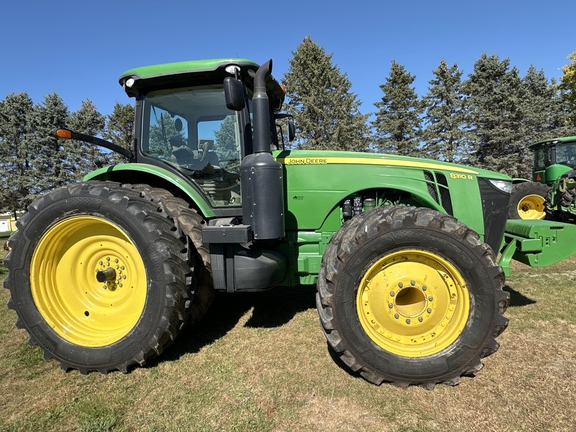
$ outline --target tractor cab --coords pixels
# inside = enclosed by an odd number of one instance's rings
[[[131,69],[120,76],[120,83],[128,95],[136,98],[136,128],[135,133],[138,138],[134,156],[136,162],[165,168],[188,180],[218,214],[229,216],[241,215],[242,197],[240,188],[241,166],[242,159],[253,152],[253,138],[254,122],[252,98],[254,94],[254,79],[259,66],[251,61],[242,59],[215,59],[213,60],[189,61]],[[265,145],[269,151],[280,146],[273,115],[280,110],[284,97],[284,91],[276,80],[268,75],[265,90],[268,100],[266,108],[269,112],[264,127],[268,140]]]
[[[576,168],[576,136],[551,139],[538,142],[530,146],[531,149],[534,153],[533,181],[546,184],[551,184],[567,172]]]

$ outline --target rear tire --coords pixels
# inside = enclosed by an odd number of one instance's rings
[[[155,188],[145,184],[133,185],[126,184],[122,186],[139,191],[143,196],[157,203],[170,217],[175,223],[180,231],[186,236],[190,253],[193,257],[195,280],[187,283],[192,284],[193,300],[190,316],[187,321],[186,326],[195,324],[204,316],[215,297],[211,268],[209,246],[202,243],[202,228],[207,222],[185,201],[173,195],[165,189]]]
[[[513,185],[509,206],[508,215],[508,219],[526,219],[530,220],[537,219],[545,219],[546,215],[546,198],[549,191],[550,187],[544,184],[536,182],[524,182]]]
[[[190,265],[185,237],[166,211],[139,193],[115,183],[95,181],[75,184],[54,190],[33,202],[25,216],[20,219],[17,231],[9,241],[10,252],[4,261],[9,273],[3,284],[11,293],[8,306],[18,314],[17,327],[26,329],[30,335],[29,343],[42,347],[46,359],[55,358],[64,370],[77,369],[82,373],[95,370],[105,373],[116,369],[125,372],[134,364],[144,365],[147,359],[161,353],[177,336],[190,314],[192,298],[189,286],[194,277]]]
[[[502,316],[508,304],[508,294],[502,290],[504,279],[502,269],[495,264],[492,250],[478,239],[477,234],[450,216],[429,209],[408,207],[380,207],[355,217],[341,228],[330,242],[324,255],[318,281],[317,307],[328,344],[348,367],[372,383],[390,382],[398,386],[420,385],[429,389],[438,383],[458,384],[462,375],[472,375],[483,367],[480,359],[495,352],[499,346],[495,339],[507,326],[508,320]]]

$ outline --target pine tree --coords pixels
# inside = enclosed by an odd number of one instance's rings
[[[474,66],[474,72],[469,75],[468,80],[464,83],[463,88],[468,98],[470,128],[472,133],[478,163],[481,167],[505,173],[514,177],[522,176],[526,173],[527,160],[531,160],[531,155],[523,143],[525,133],[520,126],[524,118],[523,107],[523,100],[526,96],[524,87],[517,68],[510,69],[510,59],[500,60],[498,56],[483,54]]]
[[[351,84],[346,74],[341,74],[339,68],[332,63],[332,55],[327,55],[324,48],[319,47],[308,35],[297,48],[289,64],[289,69],[282,80],[287,90],[286,111],[294,116],[300,148],[363,151],[368,147],[368,128],[366,122],[368,116],[360,113],[359,108],[361,104],[357,99],[357,95],[351,92]]]
[[[238,159],[239,153],[236,148],[237,144],[236,137],[236,120],[235,115],[228,115],[221,123],[220,128],[214,132],[215,140],[215,151],[221,164],[230,172],[239,172],[240,162]]]
[[[372,126],[375,130],[374,142],[378,150],[383,152],[396,153],[403,155],[418,156],[423,155],[420,147],[421,129],[421,116],[423,112],[423,105],[411,84],[415,81],[415,77],[406,71],[403,66],[393,61],[390,71],[385,83],[379,86],[383,93],[382,99],[374,105],[380,109],[376,113],[376,119],[372,122]]]
[[[79,181],[84,175],[96,168],[95,162],[102,157],[102,151],[98,146],[77,141],[68,141],[66,144],[67,151],[66,160],[66,168],[72,178]],[[105,125],[105,117],[99,113],[93,103],[87,98],[82,104],[79,110],[70,114],[68,120],[68,125],[73,131],[92,136],[97,136],[101,134]]]
[[[451,68],[443,59],[438,67],[433,72],[435,78],[429,81],[429,92],[423,99],[425,110],[424,121],[425,127],[422,133],[422,138],[425,143],[423,147],[426,157],[452,162],[470,163],[470,156],[468,148],[465,112],[465,100],[461,92],[461,82],[462,72],[455,63]]]
[[[531,65],[522,81],[526,91],[523,103],[524,120],[522,125],[525,135],[524,140],[526,146],[539,141],[545,139],[576,134],[576,126],[571,124],[569,120],[569,105],[562,97],[557,84],[554,80],[549,81],[542,70],[538,71]]]
[[[74,149],[69,140],[61,140],[54,137],[51,133],[58,128],[65,127],[68,119],[68,109],[59,95],[53,93],[45,96],[42,104],[35,105],[30,117],[33,132],[30,136],[30,146],[35,155],[33,165],[37,182],[32,192],[37,195],[54,188],[68,183],[74,180],[74,176],[69,169],[67,161],[67,151]]]
[[[35,174],[33,164],[34,153],[30,149],[29,136],[31,132],[30,118],[34,105],[32,100],[27,93],[8,94],[5,99],[0,102],[0,180],[3,186],[0,190],[0,212],[14,212],[25,209],[32,199],[31,189],[35,183]]]
[[[112,114],[108,115],[106,119],[106,127],[102,135],[104,139],[129,150],[133,150],[134,134],[134,125],[135,111],[133,106],[129,104],[121,104],[116,101]],[[125,161],[124,156],[114,153],[108,156],[112,163],[119,163]]]

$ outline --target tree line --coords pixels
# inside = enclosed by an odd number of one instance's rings
[[[547,78],[543,71],[531,66],[523,77],[508,59],[501,60],[498,56],[484,54],[475,62],[473,70],[465,80],[457,64],[450,65],[443,59],[433,73],[433,79],[429,81],[428,93],[420,98],[412,85],[416,77],[408,72],[403,65],[393,61],[388,75],[380,86],[381,98],[375,105],[376,110],[372,115],[359,112],[360,103],[351,89],[351,83],[346,74],[341,72],[324,49],[306,37],[293,54],[288,70],[282,81],[287,90],[287,111],[294,116],[297,129],[297,147],[342,150],[384,152],[467,164],[502,172],[514,177],[529,177],[531,173],[532,156],[528,146],[542,139],[576,135],[576,52],[568,58],[574,62],[566,67],[560,83]]]
[[[392,61],[389,73],[380,86],[381,98],[375,105],[376,110],[370,114],[362,114],[359,110],[361,103],[351,89],[351,81],[332,61],[332,56],[307,36],[293,53],[288,70],[281,80],[286,89],[285,111],[294,116],[297,130],[296,148],[391,153],[467,164],[502,172],[514,177],[529,177],[532,163],[529,145],[542,139],[576,135],[576,52],[567,57],[573,62],[564,67],[560,82],[546,77],[543,71],[531,66],[523,77],[508,59],[501,60],[498,56],[484,54],[475,62],[473,70],[465,79],[457,64],[450,65],[443,59],[434,71],[426,95],[419,96],[412,85],[416,77],[408,72],[402,64]],[[133,106],[116,103],[111,115],[103,116],[87,98],[78,110],[71,113],[57,93],[47,94],[41,104],[35,104],[26,93],[7,95],[0,103],[0,190],[0,213],[25,209],[35,197],[55,187],[80,179],[99,165],[120,162],[121,156],[103,152],[100,148],[71,140],[61,140],[50,135],[54,129],[65,126],[77,132],[101,137],[127,148],[132,147],[134,112]]]
[[[120,157],[116,154],[104,153],[99,147],[89,145],[73,140],[61,140],[51,135],[54,130],[61,127],[67,127],[77,132],[95,136],[99,136],[130,149],[133,136],[134,108],[130,105],[116,104],[111,115],[103,116],[89,99],[84,100],[77,111],[70,112],[61,97],[55,93],[46,95],[41,103],[35,104],[27,93],[9,94],[0,103],[0,181],[2,185],[0,189],[0,212],[13,212],[24,209],[30,204],[35,197],[56,187],[78,180],[101,164],[120,161]]]

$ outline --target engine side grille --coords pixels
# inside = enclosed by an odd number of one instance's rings
[[[453,210],[450,193],[446,177],[443,173],[436,173],[436,177],[439,185],[439,189],[442,203],[443,206],[446,210],[448,214],[453,215]]]
[[[448,214],[453,215],[453,208],[451,200],[451,197],[446,177],[443,173],[439,172],[424,171],[424,175],[427,185],[428,191],[432,198],[445,209]]]
[[[439,203],[437,190],[435,186],[435,180],[433,175],[432,172],[428,171],[424,171],[424,174],[427,185],[428,191],[435,201]]]

